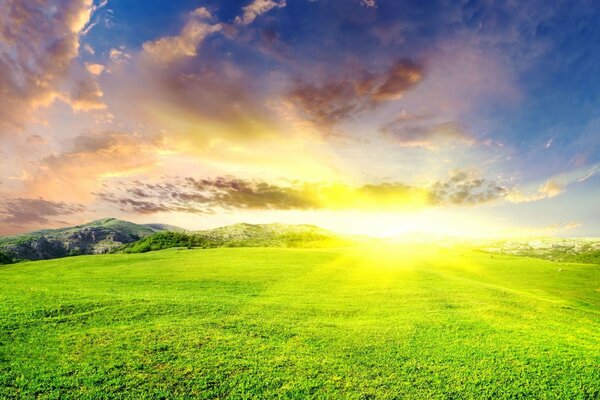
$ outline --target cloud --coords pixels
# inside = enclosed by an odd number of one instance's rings
[[[454,205],[472,205],[484,203],[503,198],[507,195],[508,190],[495,182],[481,178],[476,173],[464,171],[450,173],[448,179],[436,182],[431,188],[433,202],[437,204]]]
[[[50,222],[50,218],[55,217],[80,213],[85,211],[85,207],[80,204],[48,201],[41,198],[17,198],[8,198],[0,199],[0,223],[19,226],[34,224],[46,224]]]
[[[577,230],[583,226],[582,222],[576,221],[572,221],[564,223],[555,223],[539,228],[530,229],[529,235],[533,236],[562,235],[572,231]]]
[[[83,111],[98,110],[106,108],[106,105],[102,102],[103,93],[98,83],[94,79],[92,75],[87,75],[76,83],[76,84],[70,95],[64,99],[71,105],[71,107],[77,111]]]
[[[95,51],[93,47],[89,44],[88,43],[84,43],[83,45],[83,49],[88,53],[92,55],[96,54],[95,53]]]
[[[77,55],[79,46],[79,35],[89,21],[92,10],[92,0],[5,0],[0,5],[0,93],[0,135],[9,131],[22,130],[25,124],[31,120],[31,115],[37,108],[49,105],[61,94],[60,85],[62,80],[68,74],[70,65]]]
[[[434,117],[409,115],[403,114],[380,128],[380,132],[402,147],[421,147],[434,150],[440,147],[461,144],[469,145],[475,143],[475,139],[467,130],[463,125],[455,121],[436,122]]]
[[[244,67],[237,65],[227,58],[211,57],[195,57],[196,47],[192,46],[185,50],[185,46],[167,46],[164,40],[187,42],[183,35],[178,37],[162,38],[146,43],[142,52],[132,57],[131,62],[112,69],[112,73],[103,82],[103,88],[111,100],[111,104],[117,116],[135,117],[146,126],[167,132],[169,140],[175,145],[179,144],[188,152],[200,153],[219,146],[227,149],[246,144],[258,138],[273,137],[281,133],[276,125],[280,122],[270,106],[267,86],[261,77],[251,76]],[[286,140],[292,134],[286,126]],[[188,27],[196,22],[187,22]],[[162,51],[163,46],[169,50]]]
[[[114,48],[110,49],[109,53],[109,57],[111,61],[117,64],[121,64],[125,63],[130,60],[132,59],[131,55],[126,52],[125,51],[124,46],[119,47],[121,48]]]
[[[600,163],[599,165],[595,165],[586,172],[585,175],[577,179],[576,183],[581,183],[586,181],[591,178],[597,174],[600,166]]]
[[[127,176],[145,171],[155,166],[157,162],[158,154],[162,148],[159,138],[150,139],[137,135],[125,132],[104,131],[81,135],[72,139],[70,147],[63,151],[48,156],[35,163],[29,170],[23,183],[27,193],[53,200],[58,199],[70,199],[80,201],[90,198],[90,192],[98,188],[104,179]]]
[[[576,221],[573,221],[560,225],[561,230],[565,230],[567,231],[576,229],[584,225],[580,222]]]
[[[269,0],[254,0],[242,9],[244,15],[236,17],[234,21],[236,24],[247,25],[251,24],[257,17],[266,13],[272,9],[277,8],[282,8],[286,6],[286,1],[284,0],[277,1]]]
[[[520,203],[537,201],[541,200],[555,197],[561,194],[565,191],[564,185],[552,179],[550,179],[542,184],[535,192],[527,194],[523,194],[520,190],[516,189],[507,194],[506,199],[514,203]]]
[[[362,6],[368,8],[377,8],[377,5],[375,0],[360,0],[361,7]]]
[[[218,32],[222,29],[222,25],[218,23],[212,23],[213,18],[209,11],[205,8],[199,8],[188,14],[188,21],[184,26],[179,35],[175,36],[163,37],[153,41],[148,41],[143,44],[143,55],[150,59],[157,64],[167,64],[191,57],[197,56],[197,48],[204,39],[209,35],[213,33]]]
[[[98,199],[118,206],[122,211],[143,214],[150,214],[158,212],[184,212],[208,214],[224,210],[347,210],[404,211],[436,206],[473,205],[491,201],[501,198],[507,193],[505,189],[490,181],[476,177],[473,173],[457,172],[444,181],[437,182],[430,186],[419,187],[398,182],[387,182],[354,186],[336,182],[293,182],[285,185],[272,183],[260,180],[248,180],[229,176],[199,179],[191,178],[174,178],[156,183],[150,183],[137,181],[118,184],[95,193]]]
[[[371,107],[372,103],[368,97],[357,93],[356,82],[350,81],[340,81],[336,82],[328,82],[321,86],[316,86],[309,84],[299,84],[289,93],[288,98],[297,108],[300,112],[300,116],[306,118],[315,123],[320,125],[329,126],[333,125],[340,121],[356,115]]]
[[[108,191],[95,194],[100,199],[117,205],[124,211],[146,214],[165,211],[201,213],[211,213],[217,209],[274,209],[281,210],[314,208],[316,204],[305,196],[301,188],[289,187],[274,185],[259,181],[253,181],[230,177],[219,177],[211,179],[177,178],[173,180],[159,183],[143,183],[139,181],[121,185],[116,193]]]
[[[366,111],[372,109],[382,102],[399,99],[407,91],[416,85],[423,77],[423,69],[410,60],[405,59],[397,61],[383,73],[375,74],[362,70],[347,79],[328,81],[321,85],[317,85],[298,82],[288,94],[287,100],[296,106],[302,116],[320,125],[329,126],[348,118],[357,116]]]
[[[371,94],[373,100],[378,101],[396,100],[402,97],[404,93],[418,83],[423,79],[423,72],[422,68],[410,60],[405,59],[396,62],[387,72],[382,83],[375,88]]]
[[[85,63],[85,66],[89,73],[96,76],[102,74],[105,70],[105,66],[101,64],[95,63]]]
[[[48,140],[42,136],[37,134],[32,134],[34,135],[29,135],[26,139],[26,143],[29,144],[34,145],[38,145],[47,144]]]

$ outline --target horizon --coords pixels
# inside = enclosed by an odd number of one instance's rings
[[[445,240],[443,241],[468,242],[474,244],[478,242],[501,241],[517,241],[556,240],[600,240],[600,237],[586,236],[563,236],[536,234],[531,233],[518,235],[490,236],[481,237],[480,235],[475,233],[471,236],[436,233],[420,231],[408,231],[396,233],[384,234],[379,233],[372,234],[364,233],[361,229],[354,232],[342,232],[319,225],[315,224],[297,223],[284,223],[275,221],[271,222],[253,223],[243,221],[230,224],[205,227],[197,229],[190,229],[183,226],[173,225],[155,221],[137,222],[133,222],[123,218],[107,217],[97,219],[74,225],[67,225],[49,228],[42,228],[31,231],[23,232],[12,235],[4,235],[0,234],[0,238],[13,236],[24,235],[51,230],[61,230],[81,227],[104,221],[114,220],[143,226],[160,225],[183,230],[184,232],[192,234],[196,232],[208,231],[221,228],[225,228],[240,225],[263,226],[276,225],[309,226],[324,230],[336,235],[354,237],[362,237],[366,239],[373,240],[392,241],[400,243],[419,243],[424,240],[433,241]],[[169,227],[165,230],[170,231]]]
[[[600,146],[599,69],[600,10],[585,0],[548,6],[538,1],[521,4],[486,2],[359,0],[348,1],[312,0],[179,1],[166,3],[156,0],[130,5],[110,0],[7,0],[0,9],[0,236],[81,224],[109,215],[136,223],[164,223],[195,231],[246,222],[254,224],[271,223],[312,224],[338,233],[385,237],[429,235],[476,239],[528,237],[600,238]]]

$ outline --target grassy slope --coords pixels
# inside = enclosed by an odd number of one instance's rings
[[[422,249],[296,249],[237,248],[204,250],[169,250],[144,254],[88,256],[20,264],[0,268],[0,397],[22,395],[56,398],[93,398],[123,393],[128,397],[259,397],[412,398],[459,397],[502,398],[598,398],[600,391],[600,265],[558,264],[547,261],[462,251]]]
[[[214,229],[194,232],[159,232],[132,243],[126,244],[118,248],[113,252],[122,253],[140,253],[179,247],[193,248],[240,247],[336,247],[349,243],[353,239],[344,237],[318,227],[309,225],[269,224],[235,224]]]

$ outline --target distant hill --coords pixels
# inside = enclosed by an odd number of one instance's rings
[[[175,226],[164,224],[147,224],[141,225],[113,218],[107,218],[69,228],[43,230],[7,237],[0,237],[0,264],[4,264],[26,260],[38,260],[88,254],[100,254],[112,252],[137,253],[176,247],[212,248],[219,247],[320,247],[346,243],[350,240],[313,225],[270,224],[256,225],[242,223],[209,230],[191,232]]]
[[[168,230],[171,226],[158,224],[141,225],[113,218],[105,218],[85,224],[66,228],[41,230],[9,237],[0,237],[0,264],[23,260],[32,260],[49,259],[82,254],[96,254],[107,253],[127,243],[134,242],[160,231]],[[182,231],[182,228],[171,227]]]
[[[507,240],[488,243],[482,246],[481,249],[488,252],[493,253],[539,258],[561,262],[570,262],[596,264],[600,264],[600,239],[596,238],[537,238],[539,239],[521,240]]]
[[[132,243],[126,244],[116,250],[116,252],[131,253],[137,253],[176,247],[203,248],[230,247],[322,247],[349,243],[350,239],[313,225],[271,224],[252,224],[242,223],[209,230],[190,232],[159,232]]]

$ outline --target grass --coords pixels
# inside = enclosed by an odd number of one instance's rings
[[[416,398],[533,398],[596,399],[600,397],[600,265],[559,264],[544,260],[484,254],[473,250],[399,246],[327,249],[229,248],[203,250],[172,249],[150,253],[85,256],[0,266],[0,397],[75,399],[96,398]]]

